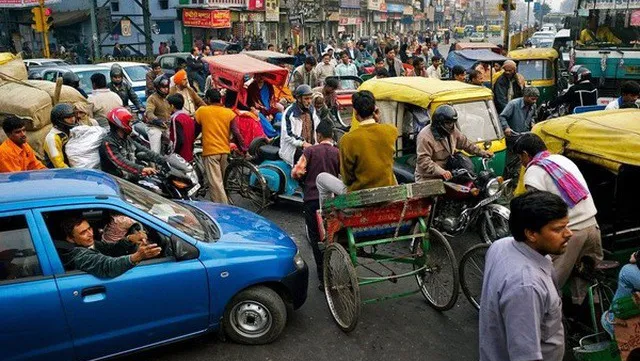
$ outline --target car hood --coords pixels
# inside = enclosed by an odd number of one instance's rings
[[[221,235],[217,243],[225,242],[234,243],[251,244],[257,246],[272,246],[295,249],[298,248],[292,238],[275,224],[269,220],[256,214],[237,207],[209,202],[197,201],[190,201],[189,204],[198,208],[210,216],[219,227]]]

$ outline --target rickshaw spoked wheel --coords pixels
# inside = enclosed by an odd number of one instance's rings
[[[413,266],[414,270],[424,267],[424,270],[415,275],[418,286],[421,292],[430,306],[440,311],[449,310],[454,306],[457,300],[459,288],[458,265],[456,261],[454,253],[447,239],[436,229],[430,228],[428,231],[428,238],[418,237],[412,239],[411,244],[411,248],[415,258]],[[413,234],[421,233],[420,222],[414,227]]]
[[[361,309],[361,301],[357,273],[346,250],[338,243],[332,243],[325,249],[323,265],[323,276],[325,296],[327,303],[334,320],[340,329],[345,332],[349,332],[356,328]]]
[[[490,245],[485,243],[481,244],[478,244],[472,247],[465,252],[461,260],[459,268],[460,270],[460,282],[463,293],[471,304],[476,310],[480,310],[480,299],[482,288],[486,253]]]
[[[248,161],[244,160],[232,160],[228,166],[224,175],[223,184],[230,204],[250,210],[256,213],[259,213],[268,206],[268,202],[270,198],[270,193],[266,181],[256,166]]]

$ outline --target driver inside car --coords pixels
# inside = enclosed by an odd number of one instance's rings
[[[450,105],[441,105],[434,111],[431,124],[421,130],[417,139],[417,162],[415,172],[415,181],[418,182],[430,179],[440,179],[449,180],[453,177],[451,171],[445,169],[445,166],[450,157],[455,154],[457,150],[463,150],[471,154],[484,157],[489,157],[494,156],[492,152],[481,149],[457,129],[456,125],[458,118],[458,112]]]
[[[145,161],[150,161],[159,164],[164,162],[164,158],[158,154],[151,151],[130,137],[132,130],[131,123],[133,118],[130,112],[123,107],[116,107],[107,114],[107,118],[109,122],[110,131],[105,137],[99,149],[101,169],[106,172],[113,175],[124,179],[133,180],[137,179],[142,176],[148,176],[158,173],[155,168],[148,166],[143,166],[137,163],[139,155],[145,153]]]
[[[110,257],[100,252],[95,245],[93,229],[86,219],[80,216],[70,215],[62,221],[62,228],[66,237],[65,241],[55,241],[55,245],[63,263],[65,270],[77,270],[86,272],[98,278],[111,278],[119,276],[135,266],[140,262],[144,260],[156,257],[161,253],[162,249],[155,244],[138,243],[136,251],[133,254],[116,257]]]

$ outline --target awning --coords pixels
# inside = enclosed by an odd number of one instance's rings
[[[90,17],[90,10],[73,10],[75,11],[59,12],[55,12],[50,16],[53,20],[53,27],[60,26],[67,26],[79,23],[89,19]]]

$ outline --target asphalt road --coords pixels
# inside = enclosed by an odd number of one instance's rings
[[[324,295],[317,287],[318,283],[311,248],[306,240],[302,207],[292,203],[279,203],[264,211],[262,215],[277,224],[294,238],[310,268],[310,282],[308,299],[302,308],[289,314],[287,326],[279,339],[270,345],[258,346],[239,345],[213,334],[167,346],[131,356],[126,360],[172,361],[183,360],[197,361],[214,360],[218,361],[255,360],[259,361],[312,360],[350,361],[401,360],[455,361],[478,360],[478,314],[461,292],[455,306],[449,311],[441,312],[431,309],[420,294],[363,306],[358,326],[352,333],[345,334],[335,325],[326,303]],[[362,297],[370,297],[417,287],[414,278],[408,278],[396,284],[382,283],[361,289]],[[458,261],[466,249],[481,241],[477,235],[470,234],[450,241]],[[446,56],[449,45],[441,44],[438,49]]]

